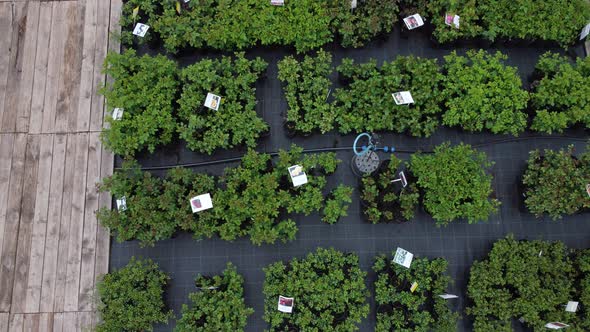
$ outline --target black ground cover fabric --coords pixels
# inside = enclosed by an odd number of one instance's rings
[[[508,135],[494,135],[487,133],[468,134],[457,129],[442,128],[429,138],[414,138],[404,135],[382,134],[381,145],[394,146],[399,152],[397,157],[407,160],[411,151],[429,151],[438,144],[449,140],[452,144],[465,142],[486,153],[495,164],[492,169],[494,189],[497,197],[502,203],[498,213],[487,222],[470,225],[465,221],[455,222],[446,227],[437,228],[433,220],[421,209],[414,220],[404,224],[369,224],[362,216],[358,187],[359,181],[350,171],[351,147],[356,135],[317,134],[306,137],[287,138],[283,129],[283,115],[288,108],[277,75],[277,61],[295,52],[286,48],[261,48],[245,52],[248,59],[259,55],[269,63],[267,79],[257,84],[257,110],[271,126],[271,135],[259,142],[257,151],[274,152],[280,148],[287,149],[293,142],[307,149],[336,147],[345,149],[338,152],[338,157],[343,160],[335,175],[327,178],[329,190],[340,183],[354,186],[353,202],[347,215],[334,225],[324,224],[316,213],[308,217],[294,216],[300,228],[295,240],[286,244],[255,246],[246,238],[231,243],[217,239],[194,241],[189,233],[179,233],[175,238],[156,243],[155,247],[140,249],[137,242],[112,243],[110,269],[118,268],[125,265],[132,256],[150,257],[172,277],[166,296],[167,302],[179,317],[181,304],[188,303],[188,294],[195,291],[194,280],[198,273],[214,275],[221,273],[228,261],[232,262],[244,278],[246,304],[256,311],[248,320],[247,331],[263,331],[266,325],[262,318],[264,308],[262,289],[264,275],[262,268],[273,262],[303,256],[319,247],[333,247],[338,250],[357,253],[360,257],[361,268],[368,272],[368,287],[373,292],[374,273],[370,271],[376,254],[389,254],[399,246],[419,257],[443,257],[449,261],[449,272],[456,284],[447,291],[461,297],[455,300],[449,300],[453,308],[462,311],[466,304],[466,288],[471,262],[484,258],[494,241],[511,233],[518,239],[560,240],[572,248],[590,248],[590,213],[567,216],[559,221],[552,221],[549,217],[538,219],[526,212],[519,193],[519,183],[530,150],[547,148],[558,149],[573,143],[579,152],[583,150],[589,138],[589,131],[581,129],[568,130],[562,135],[547,136],[525,131],[518,139]],[[408,39],[401,39],[396,29],[392,34],[361,49],[343,49],[333,45],[324,49],[334,54],[334,65],[338,65],[344,57],[354,58],[356,62],[365,62],[370,58],[391,61],[398,55],[411,55],[441,59],[452,50],[435,48],[419,30],[411,33]],[[159,148],[154,154],[140,153],[137,158],[144,167],[162,166],[218,160],[243,156],[245,150],[237,149],[217,152],[210,156],[193,153],[178,143]],[[507,64],[518,67],[524,83],[531,74],[538,57],[550,48],[507,46],[490,49],[508,54]],[[188,52],[177,58],[183,67],[205,57],[218,57],[220,53]],[[194,167],[195,171],[221,174],[224,167],[235,166],[236,162]],[[360,326],[360,331],[373,331],[375,323],[374,301],[370,300],[371,312]],[[471,322],[467,316],[459,322],[458,331],[471,331]],[[157,326],[156,331],[171,331],[174,325],[172,320],[169,326]],[[574,51],[579,56],[584,56],[582,48],[578,46]],[[462,46],[456,50],[462,55],[467,48]],[[387,159],[389,155],[380,151],[381,160]],[[338,86],[336,76],[333,76],[334,88]],[[162,175],[163,171],[155,170],[155,174]],[[141,50],[145,52],[158,52],[153,50]]]

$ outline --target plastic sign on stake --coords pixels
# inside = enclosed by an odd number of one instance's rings
[[[590,23],[588,23],[582,30],[581,34],[580,35],[580,39],[578,40],[582,40],[587,37],[590,33]]]
[[[410,16],[403,19],[404,22],[408,30],[412,30],[416,28],[420,27],[424,25],[424,22],[422,18],[419,14],[415,14]]]
[[[398,247],[396,251],[396,253],[394,257],[393,262],[403,266],[407,268],[410,268],[411,263],[413,259],[413,254],[409,252],[402,248]]]
[[[134,8],[132,12],[132,18],[134,19],[138,16],[139,10],[139,6],[138,6]]]
[[[294,298],[282,297],[284,296],[279,295],[278,306],[278,310],[285,313],[292,313],[294,305]]]
[[[272,0],[270,1],[271,5],[278,6],[284,6],[284,0]]]
[[[558,322],[551,322],[549,323],[548,323],[544,326],[547,328],[555,330],[563,329],[564,328],[569,327],[569,325],[564,323]]]
[[[586,187],[586,191],[589,197],[590,195],[590,184],[587,184]]]
[[[458,298],[458,296],[457,295],[449,294],[442,294],[437,296],[441,297],[443,299],[451,299]]]
[[[221,100],[221,97],[216,95],[212,93],[208,93],[206,97],[206,99],[204,105],[205,106],[210,109],[217,111],[219,108]]]
[[[288,171],[290,176],[294,187],[297,187],[307,183],[308,181],[307,177],[304,171],[303,172],[303,167],[299,165],[294,165],[290,167],[289,166]]]
[[[211,197],[209,193],[201,195],[197,196],[196,196],[190,199],[191,208],[193,213],[194,213],[209,209],[213,207],[212,201]]]
[[[567,305],[566,306],[565,311],[575,313],[577,310],[579,302],[575,301],[568,301]]]
[[[445,16],[445,24],[449,26],[453,26],[458,29],[459,29],[460,25],[460,16],[456,15],[453,13],[446,13]]]
[[[396,104],[399,105],[411,104],[415,102],[414,101],[410,92],[408,91],[399,91],[401,92],[392,93],[392,96]]]
[[[357,0],[351,0],[351,9],[355,9],[357,6]]]
[[[116,203],[118,211],[125,211],[127,209],[126,202],[126,197],[124,196],[116,200]]]
[[[393,179],[395,180],[390,181],[390,183],[401,182],[402,186],[405,188],[408,184],[407,180],[403,171],[402,170],[399,174],[400,177],[397,179]]]
[[[140,37],[144,37],[149,29],[150,28],[148,25],[141,23],[137,23],[133,31],[133,34]]]
[[[124,109],[120,108],[115,108],[112,113],[112,116],[113,120],[121,120],[121,117],[122,119]]]
[[[410,290],[412,293],[418,288],[418,284],[417,282],[413,282],[413,283],[410,288]]]

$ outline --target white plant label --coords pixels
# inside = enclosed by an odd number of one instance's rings
[[[212,201],[211,197],[209,193],[207,193],[202,195],[196,196],[190,199],[191,208],[193,213],[194,213],[209,209],[213,207]]]
[[[284,4],[284,0],[272,0],[270,1],[271,5],[278,6],[283,6]]]
[[[206,99],[204,105],[205,106],[213,110],[217,111],[219,108],[221,100],[221,97],[216,95],[212,93],[208,93],[206,97]]]
[[[117,209],[120,211],[125,211],[127,209],[126,202],[126,197],[122,197],[116,200]]]
[[[587,184],[586,187],[586,191],[589,197],[590,197],[590,184]]]
[[[582,30],[580,36],[580,40],[582,40],[587,37],[590,33],[590,24],[589,22]]]
[[[294,305],[294,298],[290,298],[281,296],[279,296],[278,305],[278,310],[285,313],[292,313]]]
[[[401,92],[392,93],[392,96],[396,104],[399,105],[411,104],[414,103],[413,97],[409,91],[399,91]]]
[[[303,172],[303,167],[299,165],[294,165],[290,167],[289,166],[288,171],[290,176],[294,187],[297,187],[307,183],[308,181],[307,177],[304,171]]]
[[[577,310],[579,302],[575,301],[568,301],[567,305],[566,306],[565,311],[575,313]]]
[[[357,6],[357,0],[351,0],[351,9],[355,9]]]
[[[441,297],[443,299],[451,299],[458,298],[458,296],[457,295],[449,294],[442,294],[437,296]]]
[[[458,29],[460,26],[460,16],[456,15],[452,13],[446,13],[445,16],[445,24],[449,26],[453,26]]]
[[[544,326],[547,328],[555,330],[563,329],[564,328],[565,328],[570,326],[564,323],[558,322],[551,322],[549,323],[548,323]]]
[[[121,117],[122,119],[124,109],[120,108],[115,108],[112,113],[112,116],[113,120],[121,120]]]
[[[408,29],[408,30],[412,30],[419,27],[424,25],[424,22],[422,17],[418,14],[415,14],[410,16],[403,19],[404,22]]]
[[[144,37],[149,29],[150,28],[148,25],[141,23],[137,23],[133,31],[133,34],[140,37]]]
[[[409,252],[402,248],[398,247],[396,251],[396,253],[394,257],[393,262],[403,266],[407,268],[410,268],[412,260],[413,260],[413,254]]]

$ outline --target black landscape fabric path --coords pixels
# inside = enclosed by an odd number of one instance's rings
[[[214,239],[196,241],[187,233],[180,233],[176,238],[159,242],[152,248],[140,248],[137,242],[111,243],[110,269],[122,267],[134,256],[152,258],[172,279],[166,293],[167,302],[179,318],[181,305],[188,302],[188,294],[195,291],[194,278],[199,274],[219,274],[229,260],[234,263],[245,280],[245,297],[247,305],[253,307],[255,312],[248,321],[247,331],[263,331],[267,326],[262,318],[264,307],[262,289],[264,278],[262,268],[273,262],[303,256],[319,247],[330,247],[359,255],[362,269],[368,272],[367,284],[373,294],[374,274],[371,270],[374,256],[384,253],[389,254],[399,246],[419,257],[443,257],[449,261],[449,273],[456,283],[448,291],[461,297],[456,300],[449,300],[454,308],[462,311],[467,304],[466,286],[472,262],[483,258],[491,248],[493,242],[509,234],[521,239],[559,240],[574,248],[590,248],[590,213],[566,217],[562,220],[536,219],[524,210],[518,191],[518,184],[530,150],[547,148],[558,149],[573,143],[579,152],[584,151],[589,132],[582,130],[571,130],[563,135],[550,137],[526,132],[519,139],[506,135],[492,135],[488,133],[469,134],[455,129],[441,128],[430,138],[419,139],[403,135],[382,134],[381,145],[393,146],[400,151],[427,151],[444,141],[469,143],[486,153],[495,163],[492,169],[494,186],[497,197],[502,203],[498,213],[488,221],[470,225],[465,221],[454,222],[446,227],[438,228],[432,219],[423,211],[419,211],[414,221],[404,224],[389,224],[373,225],[363,221],[357,181],[350,169],[351,150],[340,151],[337,156],[343,161],[335,175],[327,178],[330,189],[340,183],[355,186],[353,201],[347,216],[334,225],[323,224],[318,215],[294,216],[300,229],[295,240],[286,244],[255,246],[247,239],[230,242]],[[288,139],[285,134],[282,125],[287,106],[277,76],[277,61],[294,52],[285,48],[262,48],[246,51],[247,57],[261,56],[269,63],[268,78],[257,85],[258,111],[271,126],[271,136],[260,141],[257,151],[273,152],[281,148],[287,149],[293,142],[307,149],[317,148],[350,147],[356,135],[341,136],[337,134],[318,135]],[[324,48],[334,54],[334,65],[340,64],[342,58],[350,57],[361,63],[375,57],[379,62],[393,60],[398,55],[411,55],[441,59],[452,50],[433,48],[426,36],[413,32],[409,39],[402,39],[395,30],[388,37],[360,49],[345,49],[329,45]],[[178,143],[157,150],[154,154],[143,154],[137,158],[144,167],[193,163],[243,156],[244,150],[238,149],[218,152],[211,156],[191,152]],[[501,51],[509,56],[507,63],[518,68],[525,84],[539,56],[549,49],[534,47],[501,47],[489,49]],[[373,331],[375,323],[374,301],[370,298],[371,312],[360,326],[360,331]],[[195,52],[176,58],[183,66],[193,63],[205,56],[219,56],[219,54],[201,54]],[[235,162],[194,168],[195,171],[221,174],[224,167],[235,166]],[[466,316],[459,322],[458,331],[471,331],[471,323]],[[169,325],[157,326],[156,331],[171,331],[175,325],[173,319]],[[578,56],[584,56],[581,45],[574,50]],[[407,160],[409,153],[398,153],[398,157]],[[463,54],[467,48],[461,47],[457,51]],[[380,153],[382,160],[387,158],[387,153]],[[160,176],[164,171],[154,171]]]

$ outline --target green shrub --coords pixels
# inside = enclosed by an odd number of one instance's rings
[[[237,272],[235,267],[229,262],[222,275],[215,276],[211,278],[199,275],[196,280],[195,284],[200,290],[194,293],[189,294],[189,298],[192,302],[190,307],[185,304],[182,307],[182,317],[177,323],[175,331],[180,332],[202,332],[213,331],[226,332],[243,331],[247,323],[247,319],[254,311],[252,308],[246,307],[243,297],[243,279]]]
[[[182,95],[179,101],[179,119],[178,130],[181,138],[185,140],[189,149],[210,154],[217,148],[231,148],[241,144],[245,144],[250,147],[254,147],[261,133],[269,129],[268,125],[256,114],[256,98],[254,85],[268,64],[259,58],[251,61],[244,58],[244,53],[236,53],[235,59],[225,56],[218,60],[205,59],[184,69],[181,74]],[[217,112],[202,105],[208,92],[221,96],[221,103]]]
[[[323,214],[322,221],[327,223],[332,224],[336,223],[339,219],[341,217],[347,216],[347,211],[350,203],[352,203],[352,199],[351,196],[353,192],[353,188],[346,186],[341,184],[332,191],[325,203],[323,210]]]
[[[99,299],[98,309],[101,320],[95,329],[100,332],[131,331],[153,331],[153,323],[166,323],[173,313],[167,310],[164,301],[164,289],[169,279],[165,272],[160,271],[157,265],[150,260],[137,260],[133,258],[125,267],[107,274],[97,284]]]
[[[127,50],[123,54],[109,53],[105,59],[104,72],[114,79],[114,83],[104,87],[99,92],[106,97],[108,109],[123,108],[124,112],[122,120],[113,120],[110,116],[106,119],[109,124],[101,134],[101,139],[107,148],[117,154],[125,156],[132,156],[137,152],[146,148],[152,153],[157,145],[170,143],[176,126],[173,113],[175,97],[178,86],[177,68],[174,62],[161,55],[153,57],[146,55],[138,58],[134,50]]]
[[[339,12],[339,23],[336,28],[342,39],[341,44],[345,47],[361,47],[368,41],[376,36],[391,32],[394,25],[397,22],[399,9],[397,4],[397,0],[366,0],[357,2],[357,9],[351,11],[346,7],[350,5],[350,0],[335,0],[341,4],[341,8]]]
[[[531,151],[526,169],[523,176],[523,183],[525,187],[525,203],[528,209],[538,217],[547,214],[555,220],[561,218],[563,214],[570,215],[590,207],[590,199],[586,191],[586,185],[590,183],[590,153],[583,154],[579,159],[574,156],[573,145],[559,151],[545,150],[542,156],[539,150]]]
[[[523,111],[527,108],[528,92],[522,89],[522,83],[516,68],[503,65],[503,61],[508,57],[498,52],[493,56],[482,50],[477,52],[468,50],[467,56],[458,56],[455,51],[445,57],[444,71],[446,72],[443,93],[447,110],[443,116],[443,124],[451,126],[460,126],[466,130],[476,132],[487,129],[496,134],[501,133],[510,133],[516,136],[525,129],[527,124],[527,116]]]
[[[531,97],[531,103],[536,112],[531,128],[534,130],[549,133],[562,131],[579,123],[590,127],[590,82],[590,58],[579,59],[573,66],[567,58],[554,53],[546,53],[539,60],[535,70],[543,76],[535,87]]]
[[[376,174],[362,178],[362,183],[361,198],[364,204],[364,210],[363,212],[369,221],[375,224],[382,222],[403,221],[408,221],[413,219],[420,195],[418,191],[416,183],[412,183],[411,176],[406,169],[404,174],[410,183],[404,189],[400,182],[392,183],[391,181],[398,178],[400,169],[401,161],[393,155],[386,168],[382,166],[382,170]]]
[[[337,69],[341,78],[351,82],[346,87],[335,90],[335,106],[337,110],[337,121],[341,133],[384,130],[392,130],[399,133],[408,133],[414,136],[430,136],[438,127],[441,110],[440,105],[442,101],[439,86],[443,78],[435,59],[426,59],[410,56],[400,56],[390,63],[385,62],[379,69],[375,60],[358,65],[351,59],[344,59],[342,63]],[[392,93],[406,90],[411,92],[415,103],[407,105],[396,105],[392,97]]]
[[[316,130],[325,133],[333,129],[335,116],[333,107],[326,101],[330,92],[331,83],[329,77],[332,71],[332,58],[330,53],[319,50],[316,57],[306,56],[302,62],[289,55],[278,63],[279,72],[278,77],[284,84],[285,97],[286,97],[289,107],[287,111],[286,120],[294,125],[294,131],[304,134],[309,134]]]
[[[375,283],[375,295],[377,319],[375,332],[400,331],[426,331],[449,332],[456,331],[456,326],[459,315],[448,308],[447,301],[438,296],[446,293],[446,289],[451,280],[445,273],[447,269],[447,261],[441,258],[431,260],[424,258],[414,258],[409,269],[393,262],[391,257],[381,255],[376,257],[373,269],[377,275]],[[413,293],[410,289],[414,281],[418,284],[417,288]]]
[[[492,166],[492,162],[488,161],[485,153],[478,152],[467,145],[462,144],[452,147],[447,143],[435,147],[433,155],[416,154],[411,157],[410,170],[418,179],[417,183],[419,188],[424,191],[423,203],[427,211],[436,220],[438,225],[443,225],[460,218],[466,218],[470,223],[487,220],[491,214],[496,212],[500,202],[489,197],[493,191],[491,186],[492,176],[485,171]]]
[[[266,276],[263,288],[265,299],[265,310],[264,319],[269,325],[269,331],[354,331],[359,330],[357,324],[369,314],[369,306],[366,302],[366,298],[369,294],[366,288],[364,280],[366,273],[360,269],[358,256],[351,254],[345,254],[332,249],[325,249],[319,248],[316,252],[308,254],[306,258],[302,259],[295,258],[286,264],[282,262],[277,262],[268,266],[264,270]],[[294,298],[294,307],[292,313],[282,313],[277,310],[278,295]]]
[[[475,0],[431,0],[428,5],[428,10],[429,16],[434,27],[433,36],[438,42],[443,43],[451,42],[456,40],[474,38],[484,34],[484,28],[480,25],[479,21],[482,14],[480,6],[481,1]],[[449,26],[445,24],[445,13],[452,13],[460,16],[460,26],[458,29],[454,26]]]

